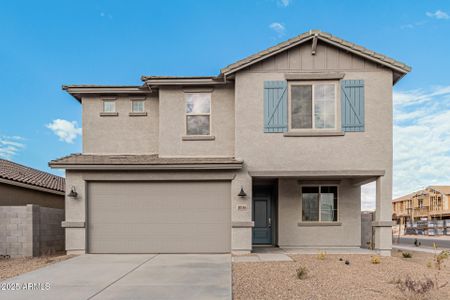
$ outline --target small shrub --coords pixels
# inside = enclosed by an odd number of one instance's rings
[[[447,285],[448,281],[444,284],[440,285],[436,276],[434,280],[425,276],[424,280],[415,280],[408,276],[404,279],[396,279],[391,282],[396,284],[397,288],[402,292],[406,299],[429,299],[431,295],[430,294],[431,292],[436,291],[443,287]]]
[[[440,270],[441,270],[443,262],[450,257],[450,251],[448,250],[444,250],[439,253],[439,254],[435,256],[435,264],[437,269]]]
[[[297,278],[301,280],[306,279],[308,274],[308,269],[305,267],[299,267],[296,271]]]
[[[412,254],[408,252],[402,252],[402,257],[405,258],[412,258]]]
[[[321,253],[320,251],[317,257],[319,260],[325,260],[327,256],[327,253],[325,251],[321,251]]]
[[[432,262],[430,261],[427,262],[427,267],[430,268],[432,268]]]
[[[381,259],[380,256],[376,255],[374,256],[372,256],[371,259],[371,263],[374,264],[379,264],[381,263]]]
[[[339,258],[339,261],[343,261],[343,259],[341,258]]]
[[[345,264],[348,265],[350,265],[350,261],[349,260],[345,260]]]

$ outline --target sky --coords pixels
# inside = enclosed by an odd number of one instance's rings
[[[72,153],[81,152],[81,105],[61,89],[61,84],[140,84],[140,75],[217,75],[221,68],[240,59],[309,30],[319,29],[407,63],[414,69],[394,87],[394,180],[393,193],[395,197],[434,184],[450,184],[450,46],[450,1],[426,0],[386,1],[384,6],[378,1],[305,1],[301,0],[189,1],[108,1],[88,0],[66,1],[16,1],[0,1],[0,157],[60,175],[63,171],[50,169],[47,164],[50,160]],[[363,209],[374,207],[374,184],[363,187]]]

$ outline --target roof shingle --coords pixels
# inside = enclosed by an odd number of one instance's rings
[[[0,158],[0,178],[34,186],[48,189],[60,192],[65,192],[65,178],[58,176],[52,174],[28,167],[6,160]]]
[[[71,154],[71,155],[63,157],[59,159],[53,160],[48,164],[52,167],[57,167],[71,165],[187,165],[187,164],[191,165],[200,164],[204,165],[215,164],[242,164],[242,162],[231,157],[176,157],[160,157],[156,154],[152,155],[103,155],[81,154]]]

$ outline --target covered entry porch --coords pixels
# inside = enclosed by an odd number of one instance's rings
[[[372,223],[373,233],[373,249],[382,254],[389,255],[391,250],[391,212],[390,197],[391,183],[384,171],[296,171],[283,172],[259,171],[249,173],[252,178],[252,220],[254,224],[252,231],[252,246],[254,250],[261,247],[276,246],[285,249],[303,249],[308,250],[328,249],[332,251],[359,249],[361,245],[361,185],[376,181],[376,215]]]

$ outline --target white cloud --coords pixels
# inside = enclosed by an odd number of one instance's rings
[[[450,86],[445,87],[436,87],[426,91],[421,90],[394,92],[394,198],[433,184],[450,184]]]
[[[361,186],[361,210],[364,211],[373,210],[375,209],[375,205],[376,199],[375,201],[376,193],[376,186],[375,182],[374,182]]]
[[[437,19],[448,19],[450,18],[448,14],[446,12],[439,10],[438,10],[434,12],[426,12],[426,16]]]
[[[25,146],[23,143],[24,138],[17,136],[0,136],[0,158],[4,158],[5,159],[10,160],[22,150]]]
[[[284,25],[280,23],[276,22],[269,24],[269,28],[273,30],[280,36],[284,35],[285,33],[285,29],[286,29]]]
[[[74,141],[77,137],[78,136],[82,134],[82,129],[78,126],[76,121],[69,121],[62,119],[56,119],[51,123],[50,123],[45,126],[54,132],[59,138],[60,140],[65,142],[68,143],[73,143]]]
[[[394,161],[393,184],[393,197],[395,198],[431,185],[450,185],[450,85],[430,88],[426,90],[420,89],[405,91],[394,92]],[[361,187],[361,210],[375,210],[375,182]]]
[[[291,2],[291,0],[279,0],[277,1],[278,5],[285,7],[289,6],[289,5]]]

